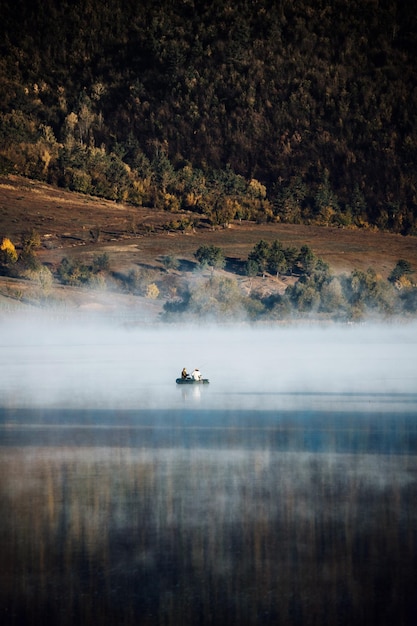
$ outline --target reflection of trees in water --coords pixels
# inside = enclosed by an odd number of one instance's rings
[[[416,458],[404,456],[302,454],[239,450],[174,450],[144,451],[125,448],[43,449],[28,454],[27,449],[3,450],[1,464],[1,500],[7,513],[1,517],[1,543],[2,565],[0,593],[2,613],[16,616],[10,623],[68,623],[135,624],[166,624],[227,623],[231,624],[284,623],[321,624],[367,624],[410,623],[414,586],[417,509]]]

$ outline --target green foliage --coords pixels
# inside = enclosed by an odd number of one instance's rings
[[[320,223],[324,225],[329,225],[334,222],[340,209],[336,195],[333,191],[330,184],[328,171],[326,171],[322,180],[319,184],[314,199],[314,207]]]
[[[73,191],[105,197],[117,201],[129,201],[135,205],[143,199],[140,193],[140,178],[136,173],[131,171],[130,167],[115,153],[108,154],[103,148],[98,149],[77,144],[72,147],[64,146],[58,151],[58,158],[53,169],[50,174],[50,181],[58,182]],[[144,183],[141,189],[145,190]]]
[[[57,269],[57,276],[62,284],[74,286],[104,286],[102,278],[99,278],[101,272],[109,270],[109,259],[107,254],[103,254],[98,256],[94,256],[91,263],[86,263],[79,259],[71,259],[64,257],[61,261]]]
[[[210,223],[214,225],[218,225],[227,226],[234,218],[237,212],[237,207],[236,203],[229,198],[219,198],[214,201],[214,204],[205,212],[209,214]]]
[[[3,238],[0,248],[0,269],[2,273],[17,277],[26,277],[30,274],[37,274],[42,271],[42,266],[36,255],[35,249],[39,246],[41,241],[40,236],[36,231],[32,230],[31,232],[23,233],[21,237],[21,251],[19,256],[14,245],[8,238]]]
[[[208,318],[219,319],[236,318],[242,316],[246,317],[249,311],[258,311],[263,309],[262,303],[249,300],[243,296],[235,278],[220,276],[212,276],[209,280],[194,282],[186,292],[182,294],[182,299],[175,302],[169,302],[165,304],[164,309],[166,319],[174,319],[178,316],[189,318]]]
[[[164,267],[168,270],[172,269],[173,270],[177,270],[180,264],[179,260],[175,257],[171,255],[164,255],[162,258],[162,263]]]
[[[107,272],[110,268],[110,262],[109,257],[107,253],[104,253],[100,255],[94,255],[91,265],[91,271],[95,274],[102,271]]]
[[[216,269],[222,269],[225,265],[225,258],[222,249],[213,245],[204,245],[199,247],[195,253],[195,257],[198,261],[201,267],[205,267],[209,266]]]
[[[301,223],[304,218],[304,210],[308,204],[308,190],[307,186],[303,181],[301,176],[297,176],[290,180],[288,185],[283,187],[277,186],[276,194],[274,198],[275,212],[280,221],[292,223]]]
[[[414,316],[417,311],[417,289],[409,283],[407,289],[396,289],[389,281],[382,278],[371,267],[365,272],[356,269],[349,274],[337,276],[332,275],[328,264],[313,255],[315,263],[309,264],[312,259],[312,253],[308,246],[302,246],[300,251],[292,249],[292,258],[299,264],[301,259],[308,267],[306,272],[298,265],[298,277],[292,285],[288,286],[284,293],[266,296],[254,292],[249,297],[241,291],[235,279],[230,279],[226,276],[213,276],[207,281],[193,283],[180,293],[175,292],[179,297],[164,304],[165,319],[171,320],[179,318],[193,319],[205,316],[219,318],[233,316],[237,319],[264,320],[281,320],[310,317],[315,319],[356,320],[364,319],[368,316],[389,317],[395,315]],[[272,250],[276,253],[283,250],[282,245],[277,241],[269,245],[262,241],[255,246],[256,252],[264,255]],[[254,276],[259,272],[258,262],[252,257],[246,264],[247,275]]]
[[[136,267],[130,270],[125,280],[125,285],[130,292],[136,295],[139,295],[151,298],[159,297],[160,290],[156,283],[158,276],[158,271],[143,267]],[[154,284],[158,291],[153,287],[150,286]]]
[[[287,296],[289,299],[292,305],[298,312],[305,313],[317,312],[319,310],[320,302],[320,293],[311,279],[299,280],[294,286],[289,288]]]
[[[41,267],[41,263],[33,250],[26,251],[22,250],[21,254],[20,254],[18,262],[16,266],[17,273],[20,275],[26,270],[38,271]]]
[[[251,320],[255,321],[265,316],[266,309],[265,305],[262,300],[254,297],[247,297],[242,300],[242,306],[244,311],[243,315],[248,317],[250,321]]]
[[[296,316],[311,315],[349,319],[359,319],[369,314],[388,316],[402,312],[413,313],[417,297],[411,283],[404,280],[404,276],[412,270],[407,262],[399,262],[398,269],[394,274],[401,277],[401,286],[408,285],[407,293],[402,292],[400,296],[389,282],[381,277],[371,268],[366,272],[355,270],[349,275],[333,276],[328,264],[314,254],[309,246],[303,245],[299,251],[295,248],[284,248],[278,239],[271,244],[261,240],[250,253],[246,265],[246,274],[253,277],[262,270],[262,266],[275,271],[278,263],[279,271],[290,271],[290,266],[299,277],[295,283],[287,288],[284,295],[264,300],[265,309],[259,315],[275,319],[283,319],[292,314]]]
[[[407,276],[413,273],[413,271],[410,263],[404,259],[400,259],[390,274],[388,278],[389,281],[394,283],[399,280],[403,277]]]
[[[358,270],[354,270],[350,275],[345,278],[344,285],[344,293],[350,309],[350,316],[356,318],[365,316],[368,313],[377,312],[385,314],[392,314],[395,310],[395,293],[394,289],[388,282],[383,280],[371,267],[365,272]]]
[[[138,290],[140,283],[141,278],[141,274],[139,270],[136,268],[130,270],[125,280],[126,284],[127,287],[130,292],[134,293]]]
[[[53,282],[53,277],[52,273],[49,268],[41,264],[37,269],[33,270],[27,270],[24,277],[30,280],[37,284],[39,288],[39,292],[42,297],[47,297],[51,293]]]
[[[297,261],[302,274],[311,275],[315,268],[317,264],[317,258],[309,246],[303,245],[300,250]]]
[[[268,271],[272,274],[285,274],[288,270],[288,265],[287,260],[285,257],[284,250],[281,243],[276,239],[271,245],[269,252],[268,259]]]
[[[235,313],[237,305],[239,307],[242,298],[236,280],[232,278],[214,276],[209,280],[199,284],[191,290],[191,295],[189,303],[189,310],[193,313],[199,316],[205,316],[209,315],[223,316]]]
[[[22,254],[27,255],[32,255],[36,249],[40,247],[41,241],[40,236],[38,232],[32,229],[30,232],[24,232],[21,237]]]
[[[270,252],[270,246],[265,240],[260,240],[254,247],[252,251],[248,254],[248,261],[252,261],[256,263],[258,267],[260,272],[264,274],[267,268]]]
[[[169,159],[166,149],[160,146],[155,146],[155,154],[151,164],[151,168],[154,180],[161,192],[164,196],[174,181],[175,175],[173,166]]]
[[[276,274],[285,274],[292,273],[296,270],[300,275],[311,275],[317,267],[319,273],[328,271],[328,266],[320,259],[316,257],[309,246],[303,245],[299,251],[294,247],[288,247],[284,248],[279,240],[275,240],[270,244],[264,240],[260,240],[249,254],[246,269],[248,275],[255,275],[259,272],[264,275],[266,271]]]
[[[320,291],[320,303],[321,309],[324,313],[333,314],[337,313],[337,312],[346,310],[347,306],[347,302],[340,279],[337,277],[332,277],[324,283]]]
[[[288,272],[292,274],[293,273],[296,266],[298,255],[298,249],[294,246],[290,246],[288,247],[283,249],[283,252],[287,263],[288,271]]]
[[[252,277],[256,276],[259,272],[260,268],[259,264],[255,259],[249,258],[245,266],[245,272],[247,276]]]
[[[320,258],[315,257],[315,263],[313,271],[310,274],[318,288],[322,289],[321,288],[332,279],[332,277],[329,265]]]
[[[405,290],[401,292],[399,296],[401,308],[401,310],[403,313],[415,316],[417,312],[417,288],[413,287],[415,288]]]

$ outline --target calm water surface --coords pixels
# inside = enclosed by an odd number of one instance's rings
[[[417,337],[416,327],[338,329],[326,331],[296,329],[259,332],[148,330],[129,332],[99,326],[1,325],[0,338],[4,357],[0,363],[0,616],[3,625],[121,625],[168,626],[273,624],[278,625],[415,626],[417,619]],[[179,388],[173,382],[183,367],[199,367],[212,383],[206,388]]]
[[[1,442],[1,561],[0,609],[3,624],[318,624],[415,624],[417,616],[417,399],[411,393],[397,396],[344,397],[344,411],[328,409],[332,396],[294,397],[292,410],[289,398],[275,397],[275,403],[284,407],[274,410],[207,410],[192,402],[171,410],[81,410],[10,408],[0,410]]]

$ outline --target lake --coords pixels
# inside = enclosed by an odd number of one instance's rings
[[[160,625],[220,624],[409,625],[417,623],[417,374],[416,327],[375,325],[350,328],[207,329],[127,328],[105,323],[71,324],[35,322],[4,324],[0,331],[4,354],[8,355],[0,367],[0,484],[2,508],[0,542],[0,613],[3,624],[129,624]],[[200,388],[179,388],[174,381],[183,367],[199,367],[211,384]]]

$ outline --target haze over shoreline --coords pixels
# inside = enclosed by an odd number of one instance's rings
[[[264,394],[265,407],[269,405],[273,396],[330,394],[414,394],[417,388],[417,323],[395,324],[369,323],[358,325],[226,325],[115,324],[104,318],[67,318],[63,320],[24,316],[18,319],[4,319],[0,329],[0,339],[5,357],[0,366],[0,392],[2,406],[80,406],[110,408],[148,408],[176,406],[180,401],[175,381],[184,366],[191,372],[196,366],[211,383],[201,398],[202,407],[222,403],[231,406],[242,396],[249,403],[251,394]]]

